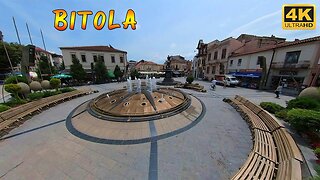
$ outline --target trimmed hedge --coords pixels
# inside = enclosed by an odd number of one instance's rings
[[[295,99],[289,101],[287,107],[289,109],[298,108],[302,109],[319,110],[320,108],[320,102],[317,100],[313,98],[307,97],[299,97]]]
[[[61,91],[44,91],[43,94],[43,98],[56,95],[61,94]]]
[[[13,98],[11,99],[5,103],[4,104],[8,106],[13,107],[23,104],[27,103],[27,101],[21,99]]]
[[[316,131],[320,130],[320,112],[311,110],[303,109],[291,109],[287,114],[287,118],[289,121],[289,123],[299,131],[303,132],[304,131],[310,131],[308,130]]]
[[[62,93],[70,92],[76,90],[76,89],[68,87],[63,88],[59,89]]]
[[[287,116],[288,110],[286,109],[282,109],[284,110],[281,110],[275,113],[275,116],[284,120],[287,121]]]
[[[35,93],[31,93],[28,95],[28,99],[32,100],[30,101],[37,100],[43,98],[44,94],[43,92],[33,92]]]
[[[273,114],[275,114],[275,113],[284,109],[285,109],[285,108],[275,103],[269,102],[261,102],[260,105],[262,108]]]
[[[0,112],[6,111],[6,110],[10,109],[10,107],[6,105],[2,104],[0,104]]]

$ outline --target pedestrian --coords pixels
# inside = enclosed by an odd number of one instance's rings
[[[216,87],[216,82],[217,82],[214,77],[213,80],[210,82],[212,82],[211,87],[214,91]]]
[[[227,84],[226,80],[223,80],[223,83],[224,87],[223,88],[225,89],[227,85]]]
[[[276,96],[276,98],[279,98],[279,94],[282,92],[282,87],[283,89],[282,85],[280,85],[276,88],[275,92]]]

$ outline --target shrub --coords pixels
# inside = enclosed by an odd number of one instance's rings
[[[21,99],[13,98],[8,101],[9,102],[3,103],[6,105],[11,107],[15,107],[19,105],[27,103],[27,101]]]
[[[6,84],[5,87],[5,91],[6,91],[13,94],[15,98],[20,98],[18,97],[18,93],[21,89],[21,87],[19,85],[15,84]]]
[[[55,95],[60,94],[61,94],[61,91],[45,91],[43,94],[43,98]]]
[[[261,102],[260,105],[261,107],[269,112],[274,114],[275,113],[284,109],[285,109],[285,108],[275,103],[269,102]]]
[[[58,90],[58,89],[61,83],[61,80],[56,78],[52,78],[50,81],[50,84],[52,88],[56,89],[57,92]]]
[[[43,98],[44,94],[43,92],[33,92],[35,93],[31,93],[28,95],[28,99],[32,100],[31,101]]]
[[[305,109],[309,109],[313,110],[318,109],[320,108],[320,102],[317,100],[313,98],[307,97],[299,97],[295,99],[289,101],[287,107],[289,109],[296,108]]]
[[[303,109],[293,109],[287,112],[287,118],[289,122],[289,123],[299,131],[303,132],[304,131],[313,130],[311,131],[320,130],[320,112],[311,110]]]
[[[5,79],[5,84],[17,84],[17,81],[15,80],[18,80],[18,82],[23,82],[27,84],[28,84],[28,80],[27,80],[26,76],[10,76]]]
[[[275,116],[282,119],[286,121],[287,119],[287,114],[288,110],[286,109],[282,109],[284,110],[281,110],[275,113]]]
[[[194,81],[194,77],[192,76],[188,76],[186,79],[186,81],[190,84]]]
[[[320,154],[320,148],[318,146],[314,151],[315,154]]]
[[[62,93],[70,92],[76,90],[76,89],[68,87],[63,88],[59,89]]]
[[[2,104],[0,104],[0,112],[6,111],[6,110],[10,109],[10,107],[6,105]]]

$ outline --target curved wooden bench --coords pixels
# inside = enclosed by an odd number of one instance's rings
[[[270,114],[264,110],[259,113],[258,114],[258,115],[262,120],[268,127],[271,130],[269,131],[274,131],[280,128],[283,128],[284,126],[279,124],[277,121],[277,120],[274,119],[271,114]]]
[[[280,179],[278,180],[286,179],[302,179],[301,170],[301,163],[303,162],[303,158],[299,149],[292,137],[285,129],[274,117],[259,106],[240,96],[236,96],[234,99],[230,99],[232,104],[238,108],[242,115],[245,114],[244,118],[251,124],[252,134],[254,136],[253,141],[254,141],[253,148],[246,161],[244,164],[232,179]]]
[[[303,162],[303,158],[298,147],[297,146],[291,135],[283,128],[282,128],[272,132],[277,148],[278,154],[279,163],[280,162],[292,159],[293,158],[301,162]]]
[[[302,175],[301,170],[301,165],[300,161],[297,160],[292,158],[292,159],[287,160],[280,163],[279,164],[277,172],[277,176],[276,179],[279,180],[297,180],[301,179]]]
[[[275,169],[275,163],[254,152],[251,152],[246,162],[232,179],[233,180],[239,180],[258,179],[267,179],[265,180],[273,179],[273,177]]]
[[[256,129],[254,131],[254,142],[253,151],[262,156],[272,161],[272,162],[276,162],[277,160],[277,156],[276,147],[273,139],[271,134],[268,132],[263,131]]]
[[[248,119],[252,129],[258,129],[269,132],[269,130],[268,128],[260,118],[248,108],[242,103],[236,99],[231,99],[232,103],[233,103],[244,113],[248,116]]]
[[[90,93],[91,92],[90,88],[85,90],[77,90],[70,92],[52,96],[28,103],[22,105],[14,108],[12,108],[7,111],[0,113],[1,120],[0,123],[0,131],[4,129],[8,128],[9,125],[17,121],[19,121],[25,117],[41,110],[41,109],[65,100],[66,99],[75,97]]]

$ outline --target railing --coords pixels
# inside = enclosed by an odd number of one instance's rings
[[[310,61],[299,61],[301,62],[291,64],[282,62],[274,62],[271,64],[271,68],[277,69],[288,68],[298,68],[305,69],[310,67]]]

